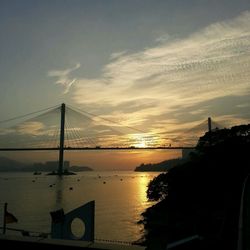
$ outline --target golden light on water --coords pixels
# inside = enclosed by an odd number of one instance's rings
[[[151,179],[152,181],[153,177],[148,175],[149,174],[144,174],[139,177],[138,178],[137,186],[138,190],[138,194],[140,202],[141,205],[145,208],[148,206],[144,207],[146,202],[149,200],[147,200],[147,196],[146,194],[148,185]]]

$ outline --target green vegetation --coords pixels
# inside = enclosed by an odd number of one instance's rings
[[[249,155],[250,147],[250,124],[233,127],[229,129],[216,130],[206,134],[200,138],[196,147],[196,151],[192,153],[190,160],[171,169],[166,173],[161,174],[149,183],[147,195],[150,200],[158,201],[157,204],[149,208],[142,214],[143,218],[139,223],[143,223],[145,230],[145,236],[143,240],[143,244],[147,245],[148,249],[165,249],[167,244],[195,235],[203,239],[190,245],[190,249],[194,250],[197,249],[236,249],[237,243],[238,224],[240,203],[243,182],[250,171],[250,159]]]

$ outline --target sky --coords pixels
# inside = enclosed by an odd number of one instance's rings
[[[226,127],[249,122],[250,118],[250,2],[246,0],[136,0],[42,0],[38,1],[24,0],[0,0],[0,121],[13,117],[64,103],[134,128],[165,138],[178,135],[204,121],[210,116],[216,121]],[[160,152],[160,156],[150,156],[156,161],[164,158]],[[124,160],[129,154],[116,157]],[[130,159],[128,164],[130,168],[135,162]],[[109,166],[117,166],[117,161]],[[142,153],[138,156],[144,159]],[[147,155],[145,160],[150,161]]]

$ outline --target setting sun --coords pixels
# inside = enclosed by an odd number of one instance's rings
[[[141,134],[134,134],[131,136],[131,140],[133,145],[131,145],[131,146],[143,148],[148,146],[146,140],[145,141],[145,136]]]

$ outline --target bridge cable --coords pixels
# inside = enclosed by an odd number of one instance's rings
[[[138,132],[143,133],[147,133],[147,132],[140,129],[135,128],[128,126],[122,124],[118,122],[110,120],[111,119],[104,118],[99,115],[94,114],[83,110],[81,110],[77,108],[73,107],[70,104],[71,109],[80,113],[86,114],[91,116],[92,117],[96,117],[108,122],[111,123],[119,125],[123,127],[125,127]]]
[[[56,106],[50,107],[48,108],[33,112],[23,115],[22,115],[15,117],[0,121],[0,123],[4,123],[18,119],[19,119],[35,114],[45,111],[46,111],[53,108],[58,107],[58,105]]]

